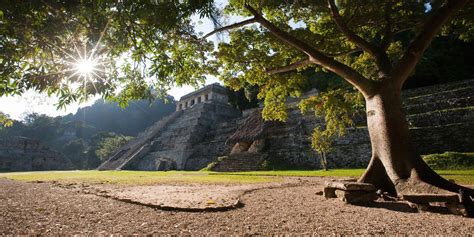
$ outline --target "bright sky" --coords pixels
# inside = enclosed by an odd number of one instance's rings
[[[28,91],[21,96],[0,97],[0,111],[7,114],[12,118],[18,120],[23,119],[25,115],[33,112],[55,116],[64,115],[76,112],[78,108],[88,106],[94,103],[99,97],[92,98],[88,102],[80,104],[76,103],[68,105],[65,109],[58,110],[56,106],[57,101],[57,97],[52,97],[32,91]],[[169,92],[177,101],[180,97],[195,90],[192,86],[185,86],[183,87],[178,87],[172,88]],[[201,32],[206,33],[213,30],[213,25],[210,20],[201,19],[200,24],[196,23],[196,32]],[[206,81],[206,85],[219,82],[217,78],[213,77],[209,77]],[[238,18],[233,18],[229,20],[232,22],[239,20]],[[216,41],[217,39],[214,35],[209,39]],[[225,0],[221,0],[221,6],[225,4]],[[195,22],[199,22],[197,16]]]

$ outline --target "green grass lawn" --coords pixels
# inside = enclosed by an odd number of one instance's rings
[[[20,172],[0,173],[0,178],[6,178],[23,181],[47,181],[70,182],[101,183],[105,183],[125,185],[144,185],[155,184],[180,183],[238,184],[272,182],[280,182],[284,176],[325,177],[358,177],[363,173],[364,169],[336,169],[328,171],[317,170],[311,171],[306,170],[302,171],[295,170],[283,171],[265,171],[243,172],[231,172],[225,173],[194,171],[169,171],[167,172],[157,171],[56,171]],[[474,185],[474,170],[438,170],[437,172],[442,176],[448,179],[453,179],[457,183],[461,184]]]
[[[228,172],[224,174],[228,175],[234,175],[257,176],[289,176],[312,177],[357,177],[361,176],[365,169],[333,169],[328,171],[320,170],[291,170],[279,171],[281,170],[275,171],[261,171],[239,172]],[[208,173],[211,175],[222,174],[220,173]]]
[[[363,173],[365,169],[335,169],[333,170],[325,171],[321,170],[307,171],[308,170],[300,171],[296,170],[282,171],[261,171],[245,172],[225,173],[228,175],[243,175],[266,176],[302,176],[333,177],[360,177]],[[436,170],[436,172],[446,179],[451,179],[460,184],[470,185],[474,185],[474,168],[469,170]]]
[[[23,181],[47,181],[70,182],[103,183],[130,185],[145,185],[154,184],[177,183],[204,183],[229,184],[250,183],[277,182],[283,179],[279,177],[254,176],[240,175],[211,175],[207,172],[189,171],[169,171],[165,172],[161,171],[101,171],[91,170],[89,171],[48,171],[26,172],[22,172],[0,173],[0,177]]]

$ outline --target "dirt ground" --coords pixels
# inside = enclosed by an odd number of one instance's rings
[[[320,193],[326,178],[311,178],[303,180],[289,180],[286,185],[273,185],[254,187],[230,187],[231,193],[237,189],[241,205],[226,211],[200,212],[171,211],[114,199],[111,193],[112,187],[96,187],[76,185],[64,185],[52,183],[29,183],[0,179],[0,234],[160,234],[209,235],[266,234],[364,234],[390,235],[395,234],[434,235],[455,236],[474,234],[474,219],[449,214],[431,213],[427,212],[416,213],[406,205],[386,202],[380,202],[369,207],[349,205],[335,199],[325,199]],[[194,189],[216,194],[210,196],[218,201],[219,193],[226,193],[227,186],[193,185]],[[174,190],[170,185],[155,190],[168,190],[168,195],[173,192],[177,195],[188,195],[181,187]],[[204,200],[210,205],[215,204],[205,195]],[[140,192],[146,192],[147,188],[139,187]],[[235,193],[230,196],[235,198]]]

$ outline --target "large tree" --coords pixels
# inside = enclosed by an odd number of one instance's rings
[[[359,181],[372,183],[377,187],[393,194],[416,191],[422,192],[433,191],[434,187],[456,192],[462,189],[474,196],[474,191],[443,179],[427,166],[416,152],[410,138],[408,126],[401,102],[401,89],[434,38],[440,34],[454,34],[464,40],[469,40],[473,33],[473,4],[466,0],[397,1],[393,0],[377,1],[294,0],[282,1],[250,0],[230,0],[221,14],[238,15],[249,19],[225,26],[213,17],[219,14],[211,0],[190,1],[121,1],[117,3],[110,1],[4,1],[0,9],[0,55],[2,70],[0,74],[0,95],[20,93],[29,88],[59,94],[61,105],[97,93],[124,103],[130,98],[150,96],[148,89],[151,84],[161,93],[173,85],[203,81],[206,74],[218,74],[227,85],[236,89],[258,85],[260,98],[265,100],[264,117],[285,120],[284,102],[287,96],[299,96],[306,77],[302,71],[312,69],[332,72],[361,94],[365,102],[367,121],[372,147],[372,158],[366,171]],[[344,105],[358,96],[348,96],[340,90],[332,94],[342,97],[342,103],[325,93],[326,102],[316,98],[317,103],[305,103],[325,110],[329,129],[342,130],[341,123],[331,123],[341,116],[346,120],[346,114],[334,111],[339,103]],[[191,17],[197,16],[214,18],[217,29],[202,37],[193,30]],[[210,35],[230,30],[229,37],[214,50],[212,43],[206,40]],[[405,40],[400,39],[402,33]]]

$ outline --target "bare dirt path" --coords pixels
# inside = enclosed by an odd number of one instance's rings
[[[321,189],[325,179],[315,178],[301,186],[259,190],[247,193],[242,198],[244,207],[224,212],[184,212],[166,211],[124,202],[57,186],[50,183],[26,183],[0,179],[0,234],[111,234],[115,233],[126,234],[174,234],[211,235],[284,233],[325,234],[434,234],[448,236],[473,235],[474,231],[474,220],[453,215],[432,213],[411,213],[405,208],[392,205],[378,205],[378,207],[364,207],[345,204],[335,199],[328,200],[317,194]]]

